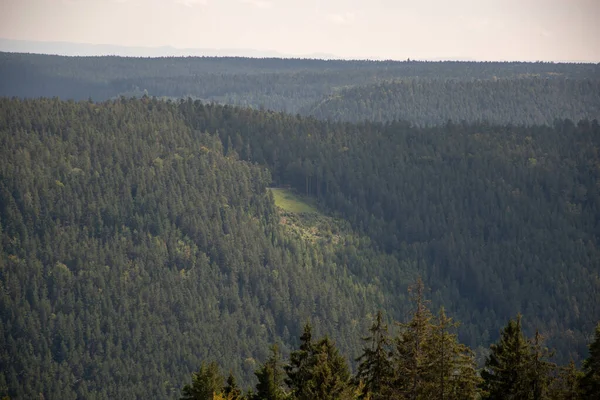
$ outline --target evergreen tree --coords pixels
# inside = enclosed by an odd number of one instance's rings
[[[424,297],[424,285],[420,277],[415,284],[408,289],[414,309],[411,322],[399,324],[401,330],[396,340],[395,350],[393,359],[395,373],[393,389],[395,394],[407,399],[417,399],[424,392],[424,378],[431,368],[429,355],[427,353],[427,343],[430,339],[432,324],[432,314],[427,306],[427,302]]]
[[[369,330],[370,335],[361,339],[366,342],[363,348],[363,353],[356,361],[360,361],[356,376],[357,383],[364,382],[364,391],[363,398],[369,396],[374,400],[386,398],[389,394],[390,387],[393,377],[393,368],[391,360],[391,350],[390,352],[391,341],[388,335],[388,327],[383,321],[382,312],[378,311],[372,325]]]
[[[536,330],[535,336],[531,342],[531,358],[528,370],[530,383],[532,390],[533,400],[539,400],[547,398],[549,388],[551,381],[551,375],[557,366],[555,364],[548,361],[548,359],[554,354],[543,344],[544,339],[540,333]]]
[[[350,381],[351,376],[349,370],[346,360],[342,357],[335,345],[327,336],[315,344],[314,362],[310,380],[307,385],[307,391],[311,395],[305,399],[333,400],[339,400],[352,399],[354,395]]]
[[[258,378],[258,382],[256,386],[256,393],[253,394],[252,399],[255,400],[282,400],[288,398],[283,388],[284,378],[284,373],[282,369],[282,365],[280,353],[277,345],[273,345],[271,349],[271,355],[265,363],[255,374]]]
[[[581,387],[586,397],[590,399],[595,399],[600,398],[600,323],[597,324],[595,331],[594,341],[589,346],[589,355],[583,364],[583,376],[581,380]]]
[[[212,400],[215,395],[220,395],[223,391],[223,377],[220,372],[218,365],[214,362],[207,364],[203,362],[198,372],[194,372],[192,375],[192,384],[186,384],[182,390],[181,400]]]
[[[310,395],[308,388],[308,384],[312,377],[312,369],[314,366],[314,344],[312,340],[312,326],[307,322],[304,327],[303,333],[300,338],[301,342],[299,349],[291,353],[289,364],[284,367],[287,376],[285,382],[291,390],[294,397],[300,399],[308,399]]]
[[[550,399],[555,400],[578,400],[582,398],[582,393],[580,387],[580,382],[582,374],[576,367],[574,361],[571,360],[567,366],[561,367],[558,376],[553,380],[549,391]]]
[[[292,392],[291,394],[294,399],[303,400],[321,399],[326,400],[335,400],[348,399],[354,397],[354,392],[350,382],[350,374],[346,360],[342,357],[332,341],[327,337],[316,342],[312,341],[312,327],[307,323],[302,334],[300,349],[293,352],[290,357],[290,362],[285,368],[287,375],[286,382]]]
[[[229,375],[227,379],[225,387],[223,392],[225,396],[226,396],[232,400],[240,400],[243,398],[242,393],[237,384],[236,380],[234,376],[230,371]]]
[[[529,377],[530,373],[528,369],[530,367],[531,353],[530,345],[522,333],[521,324],[521,315],[519,314],[515,320],[511,319],[501,333],[500,342],[490,345],[491,353],[486,359],[485,366],[481,373],[483,380],[482,387],[485,393],[484,398],[491,400],[505,399],[509,400],[528,399],[532,398],[532,389]]]
[[[424,386],[425,386],[423,398],[450,399],[474,399],[478,392],[477,388],[480,381],[477,372],[473,352],[466,346],[458,342],[457,333],[450,332],[458,327],[458,323],[453,322],[451,318],[447,317],[442,306],[439,312],[436,322],[431,328],[432,332],[426,346],[429,359],[427,363],[430,367],[426,372]]]

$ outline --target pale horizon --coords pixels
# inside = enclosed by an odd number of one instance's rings
[[[0,0],[0,38],[4,39],[0,51],[14,51],[15,41],[38,42],[43,49],[52,44],[75,44],[70,51],[85,52],[84,45],[96,45],[100,51],[109,46],[144,49],[172,49],[170,55],[186,55],[185,50],[224,50],[224,55],[235,50],[246,56],[305,57],[351,59],[436,60],[600,62],[600,0],[492,0],[488,1],[458,0],[451,2],[432,0],[419,2],[398,0],[347,1],[245,0]],[[161,56],[152,52],[147,56]]]

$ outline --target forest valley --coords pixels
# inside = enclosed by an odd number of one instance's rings
[[[0,53],[0,164],[0,398],[21,399],[431,399],[600,399],[600,96],[600,66],[591,64],[390,62],[204,58],[127,59],[118,57],[78,58]]]

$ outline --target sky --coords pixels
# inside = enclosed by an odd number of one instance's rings
[[[600,62],[600,0],[280,0],[0,0],[0,38],[9,39],[133,46],[217,49],[253,49],[297,56],[320,53],[355,59],[449,59]]]

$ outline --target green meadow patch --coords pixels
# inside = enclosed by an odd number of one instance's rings
[[[317,214],[318,212],[316,208],[306,200],[295,194],[291,190],[283,188],[269,188],[273,194],[276,206],[286,211],[293,213],[313,213]]]

